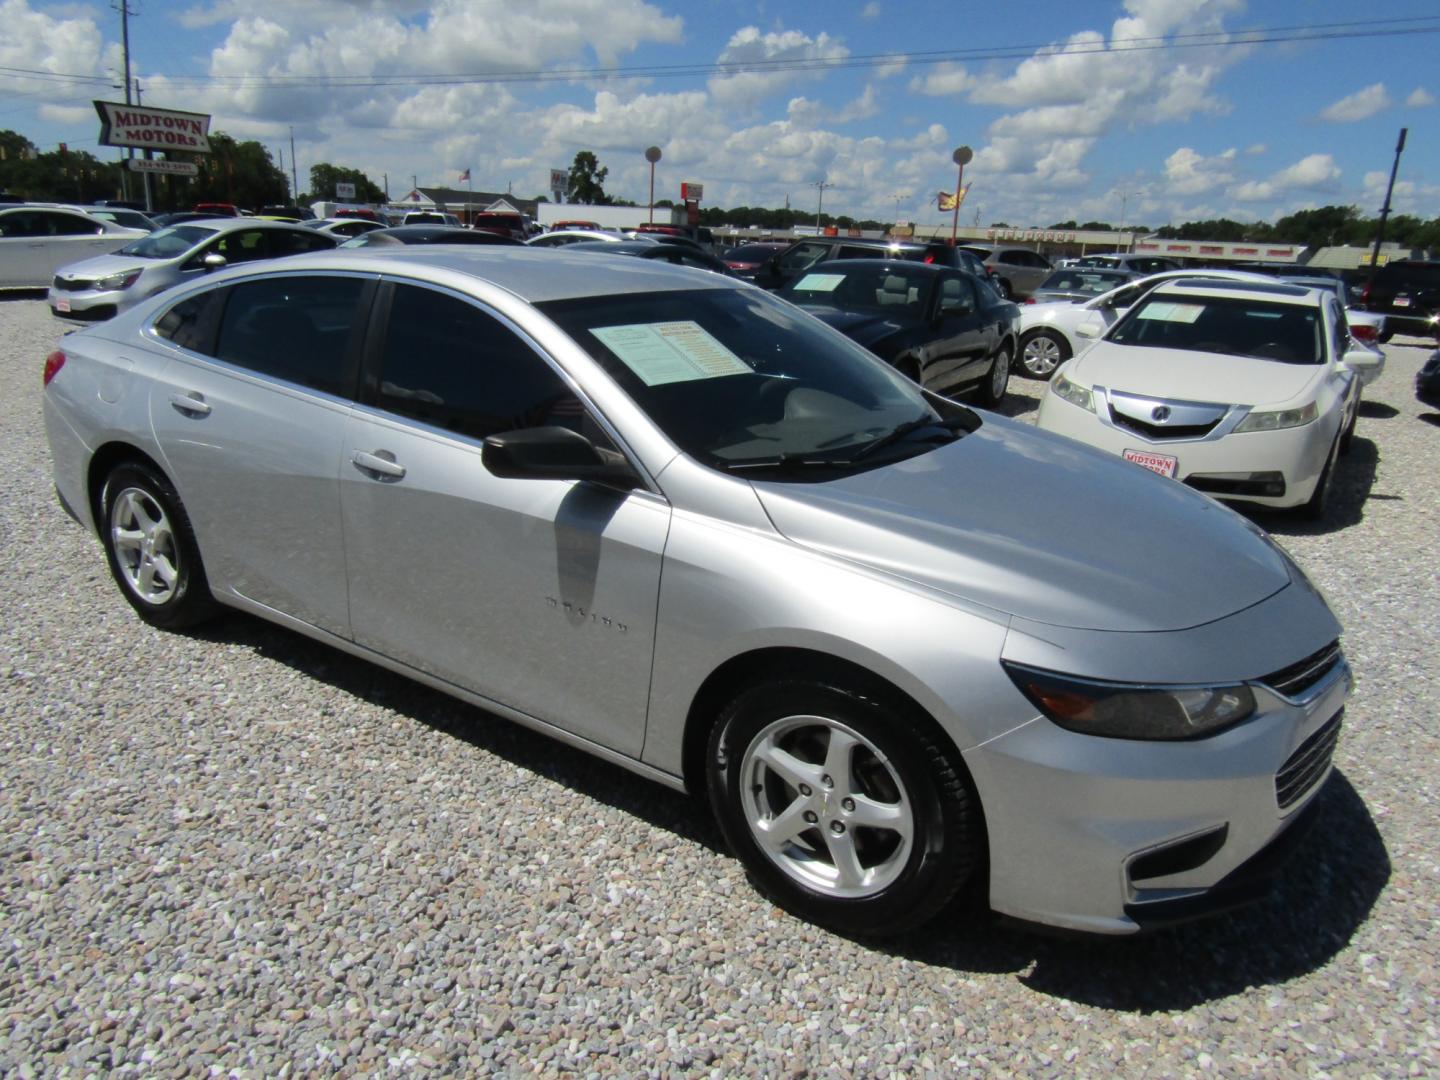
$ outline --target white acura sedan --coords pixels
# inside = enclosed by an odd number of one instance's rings
[[[1303,510],[1309,517],[1322,517],[1336,456],[1349,448],[1359,404],[1363,371],[1379,362],[1378,354],[1351,339],[1342,308],[1328,292],[1288,284],[1182,279],[1164,283],[1145,296],[1096,343],[1057,371],[1040,405],[1038,426],[1108,451],[1216,497]]]

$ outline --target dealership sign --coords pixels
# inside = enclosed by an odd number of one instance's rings
[[[194,153],[211,153],[208,137],[210,115],[98,101],[93,102],[101,121],[100,145],[167,151],[184,151]]]
[[[193,163],[157,159],[131,158],[127,163],[129,170],[136,172],[144,172],[167,175],[190,176],[197,176],[199,172],[198,166]]]

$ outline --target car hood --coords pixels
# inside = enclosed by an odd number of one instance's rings
[[[1289,561],[1260,531],[1223,506],[1176,483],[1069,440],[1000,418],[988,417],[978,430],[942,447],[882,468],[822,484],[753,483],[776,529],[792,541],[1032,622],[1081,629],[1139,632],[1178,630],[1204,624],[1253,606],[1290,583]]]
[[[859,344],[867,347],[885,339],[911,326],[910,321],[884,317],[876,314],[852,312],[831,307],[805,306],[804,310],[844,333]]]
[[[1217,402],[1255,406],[1288,401],[1301,395],[1326,372],[1324,365],[1302,365],[1245,357],[1180,350],[1120,345],[1102,339],[1081,355],[1065,372],[1067,377],[1086,386],[1100,386],[1138,396],[1204,402]]]
[[[65,265],[58,270],[55,276],[65,280],[97,280],[114,274],[137,269],[145,269],[163,264],[169,260],[157,260],[111,254],[94,257]]]

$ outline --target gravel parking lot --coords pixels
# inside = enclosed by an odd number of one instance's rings
[[[236,613],[190,636],[152,631],[135,618],[109,579],[98,543],[68,520],[53,498],[40,410],[42,362],[63,331],[40,299],[0,300],[0,458],[8,479],[0,506],[0,558],[17,573],[0,600],[0,938],[0,1075],[263,1076],[366,1073],[782,1076],[1105,1075],[1419,1076],[1440,1074],[1440,839],[1437,835],[1440,591],[1436,560],[1440,419],[1413,399],[1413,376],[1427,351],[1396,340],[1383,378],[1370,389],[1328,522],[1318,526],[1259,516],[1331,598],[1358,681],[1319,820],[1272,900],[1239,913],[1138,940],[1052,939],[967,911],[926,932],[881,946],[839,938],[781,914],[752,891],[703,811],[683,797],[299,636]],[[1032,416],[1042,384],[1015,378],[1006,412]]]

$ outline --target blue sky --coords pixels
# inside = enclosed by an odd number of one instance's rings
[[[662,147],[656,196],[677,197],[681,180],[704,182],[706,204],[816,207],[822,180],[827,213],[938,223],[935,192],[956,182],[950,153],[961,144],[974,148],[964,220],[1037,227],[1075,218],[1156,225],[1218,216],[1265,221],[1306,207],[1348,203],[1373,216],[1381,204],[1399,128],[1410,128],[1395,198],[1396,211],[1440,217],[1440,10],[1433,0],[1395,0],[1368,8],[1329,0],[1009,0],[1005,3],[674,2],[630,0],[297,0],[261,6],[250,0],[130,0],[132,65],[147,104],[213,113],[212,127],[283,150],[288,173],[292,125],[302,179],[316,161],[362,168],[399,198],[411,183],[455,185],[468,167],[476,189],[542,194],[551,168],[566,168],[578,150],[592,150],[609,170],[605,190],[643,203],[647,192],[646,145]],[[40,144],[93,148],[99,128],[90,99],[120,100],[120,17],[109,4],[0,0],[0,123]]]

